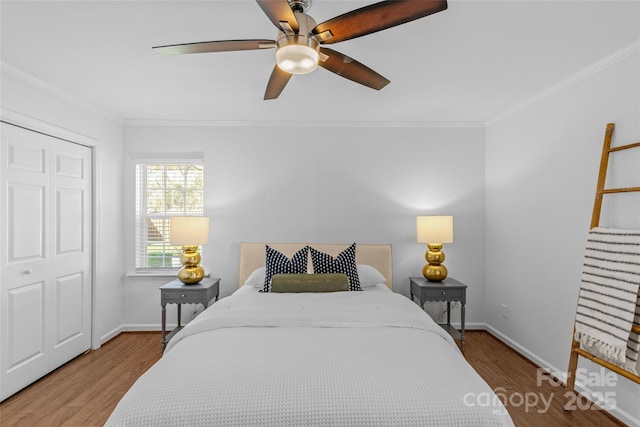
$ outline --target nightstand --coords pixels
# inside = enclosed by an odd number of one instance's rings
[[[420,307],[424,307],[425,301],[443,301],[447,302],[447,323],[440,325],[455,339],[459,339],[461,343],[461,350],[464,351],[465,315],[466,291],[467,285],[449,277],[440,282],[431,282],[422,277],[410,277],[410,292],[412,301],[414,301],[414,297],[418,295]],[[450,321],[451,317],[451,302],[461,302],[461,329],[459,331],[452,326]]]
[[[196,284],[185,285],[178,278],[160,287],[161,295],[162,317],[162,340],[161,338],[162,350],[164,351],[167,342],[179,331],[184,327],[181,324],[181,304],[195,304],[200,303],[206,309],[212,299],[218,299],[219,293],[219,285],[220,279],[216,278],[206,278]],[[178,304],[178,323],[176,328],[168,334],[166,332],[166,305],[171,303]]]

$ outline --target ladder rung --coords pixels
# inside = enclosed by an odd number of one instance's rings
[[[620,367],[598,357],[579,347],[573,349],[574,352],[588,359],[629,379],[639,384],[640,384],[640,376],[634,374]]]
[[[609,148],[608,152],[613,152],[627,149],[635,147],[640,147],[640,142],[635,142],[637,143],[634,143],[622,146],[617,147],[613,147]]]
[[[635,192],[640,191],[640,187],[623,187],[625,188],[620,188],[604,189],[598,192],[601,194],[621,193],[624,192]]]

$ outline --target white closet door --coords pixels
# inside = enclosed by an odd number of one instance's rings
[[[2,229],[3,243],[0,321],[2,372],[0,387],[3,399],[48,372],[47,342],[46,329],[48,321],[46,307],[48,301],[52,300],[48,284],[49,279],[48,254],[48,212],[50,208],[48,165],[50,141],[45,136],[8,125],[2,123]]]
[[[91,289],[91,149],[11,125],[1,123],[0,169],[2,208],[0,212],[1,259],[0,310],[0,400],[4,399],[90,347]]]
[[[50,339],[49,348],[51,349],[50,370],[57,367],[90,348],[91,342],[92,236],[91,163],[91,149],[80,145],[53,139],[51,146],[51,160],[52,206],[50,223],[52,227],[50,258],[50,282],[52,299],[48,323],[54,328],[46,335]]]

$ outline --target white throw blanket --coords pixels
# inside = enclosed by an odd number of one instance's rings
[[[576,331],[575,338],[586,348],[597,356],[614,363],[633,373],[638,375],[638,355],[640,351],[640,340],[638,334],[630,331],[633,323],[640,324],[640,231],[599,228],[595,228],[590,231],[587,243],[576,317]]]
[[[441,328],[429,321],[422,310],[414,310],[417,306],[401,295],[392,293],[378,294],[369,293],[361,297],[358,292],[334,292],[310,294],[282,293],[248,293],[237,299],[226,299],[215,305],[217,309],[204,312],[190,323],[188,328],[183,329],[169,342],[165,354],[184,338],[211,330],[244,327],[312,327],[335,328],[378,328],[382,327],[411,328],[428,331],[436,334],[454,345],[450,336]]]
[[[141,376],[122,399],[107,422],[107,426],[222,426],[226,427],[265,426],[351,426],[355,427],[392,426],[512,426],[512,422],[503,405],[491,389],[464,359],[450,337],[408,298],[389,292],[341,292],[321,294],[279,294],[239,292],[212,305],[173,338],[161,360]]]

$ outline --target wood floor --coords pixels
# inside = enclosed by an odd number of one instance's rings
[[[102,426],[120,399],[137,378],[161,357],[160,332],[149,333],[124,333],[111,340],[99,349],[81,355],[0,404],[0,427],[14,426]]]
[[[160,334],[155,332],[141,333],[123,333],[106,344],[100,349],[82,355],[0,404],[0,423],[1,427],[18,426],[102,426],[117,403],[134,381],[160,357]],[[618,426],[622,425],[600,410],[582,410],[567,412],[562,410],[564,388],[551,386],[549,381],[538,387],[536,369],[534,365],[486,332],[468,331],[466,335],[465,357],[494,390],[505,396],[508,410],[517,426]],[[533,396],[532,392],[543,397],[545,402],[552,398],[547,411],[541,400],[535,407],[527,408],[518,396]]]
[[[548,427],[599,426],[624,426],[620,422],[595,406],[587,409],[571,411],[563,411],[565,388],[547,376],[539,380],[538,367],[530,361],[485,331],[473,331],[465,334],[465,356],[468,361],[502,399],[517,427],[542,426]],[[589,402],[583,399],[575,405],[579,408],[587,408]]]

